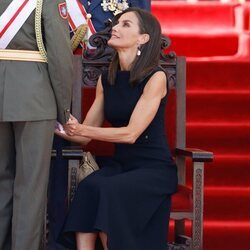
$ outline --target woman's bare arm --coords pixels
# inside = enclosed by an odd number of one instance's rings
[[[124,127],[116,128],[103,128],[91,126],[84,123],[80,125],[74,117],[68,123],[68,129],[67,133],[71,135],[83,136],[92,139],[111,142],[126,143],[134,143],[141,134],[148,126],[153,119],[156,114],[160,104],[162,98],[166,95],[167,91],[166,77],[164,72],[159,71],[152,76],[147,84],[144,89],[143,93],[138,102],[132,114],[128,125]]]
[[[96,127],[100,127],[103,123],[104,118],[103,103],[104,102],[103,95],[103,88],[101,82],[101,76],[98,80],[96,90],[96,94],[95,99],[85,118],[83,122],[84,125]],[[67,140],[78,143],[84,145],[86,145],[92,139],[88,137],[75,135],[71,136],[69,134],[60,132],[57,128],[54,133]],[[68,127],[67,123],[65,126],[64,124],[64,130],[67,131]]]

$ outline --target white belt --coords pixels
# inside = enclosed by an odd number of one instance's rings
[[[23,50],[18,50],[4,49],[0,49],[0,60],[4,60],[23,61],[38,62],[42,62],[46,63],[48,61],[44,58],[43,58],[39,51]]]

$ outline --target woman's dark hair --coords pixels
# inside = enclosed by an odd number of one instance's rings
[[[134,85],[144,79],[159,63],[161,48],[161,28],[160,24],[156,18],[148,12],[144,10],[137,8],[128,8],[123,12],[117,15],[114,21],[115,26],[117,20],[125,13],[134,12],[138,19],[139,29],[140,34],[148,34],[150,38],[148,42],[144,44],[140,47],[141,55],[136,57],[134,61],[130,70],[130,84]],[[116,73],[120,66],[119,63],[118,53],[116,51],[111,62],[109,69],[109,75],[108,79],[110,84],[114,84],[116,76]]]

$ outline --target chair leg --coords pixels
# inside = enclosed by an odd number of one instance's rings
[[[192,249],[195,250],[202,250],[203,246],[203,210],[204,188],[204,163],[202,162],[194,162],[193,165],[193,212],[192,233]]]
[[[69,160],[68,167],[68,205],[70,204],[73,199],[75,193],[77,188],[77,172],[79,165],[79,160]]]

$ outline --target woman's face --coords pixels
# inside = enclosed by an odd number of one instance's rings
[[[139,32],[139,22],[137,17],[135,13],[133,12],[127,12],[120,17],[117,24],[112,28],[112,34],[110,40],[108,41],[108,45],[116,49],[129,48],[135,48],[137,49],[140,44],[140,39],[142,35]]]

